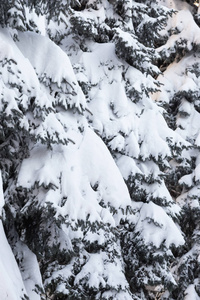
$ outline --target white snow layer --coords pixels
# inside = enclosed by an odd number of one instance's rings
[[[172,244],[176,246],[184,244],[184,239],[180,231],[169,216],[167,215],[161,207],[157,205],[152,202],[142,204],[140,212],[140,216],[135,229],[148,245],[148,243],[153,243],[156,247],[160,246],[163,241],[167,248]]]
[[[4,232],[4,231],[1,219],[0,222],[0,299],[5,300],[21,300],[24,295],[27,295],[18,266],[15,259]],[[4,203],[2,185],[1,172],[0,175],[0,203],[2,209],[2,204]]]
[[[42,289],[43,286],[42,281],[41,275],[38,262],[36,256],[26,245],[21,242],[18,242],[17,246],[18,250],[17,254],[18,258],[21,262],[21,272],[23,281],[28,295],[30,300],[40,300],[41,298],[39,294],[35,291],[36,289],[36,285]]]
[[[52,184],[58,189],[49,191],[46,197],[46,201],[52,203],[63,216],[67,215],[73,220],[81,219],[85,220],[89,214],[89,221],[101,221],[114,225],[119,221],[116,214],[115,221],[109,211],[105,211],[99,204],[102,199],[107,207],[111,206],[117,209],[124,208],[132,203],[126,186],[117,167],[111,157],[109,152],[101,140],[91,129],[87,128],[82,138],[80,133],[77,139],[77,143],[59,147],[55,146],[54,151],[47,151],[46,147],[38,145],[31,152],[31,156],[23,161],[18,180],[18,186],[22,186],[26,188],[32,188],[36,182],[47,185]],[[62,197],[67,197],[67,201],[63,207],[59,207]],[[91,188],[97,184],[97,192]]]

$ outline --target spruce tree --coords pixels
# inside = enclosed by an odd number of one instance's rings
[[[175,226],[172,220],[176,222],[179,214],[179,209],[168,192],[164,180],[164,172],[169,166],[168,162],[173,155],[182,149],[187,143],[169,130],[157,106],[151,101],[150,93],[155,92],[159,89],[159,83],[155,79],[160,72],[154,64],[160,59],[155,50],[158,40],[158,32],[161,27],[166,24],[167,17],[174,13],[159,6],[143,5],[131,1],[110,3],[106,1],[92,2],[88,1],[80,8],[76,8],[72,10],[70,21],[71,25],[61,43],[63,48],[70,56],[74,62],[74,68],[80,85],[87,99],[89,108],[92,113],[87,114],[92,127],[101,137],[106,144],[115,160],[123,176],[129,190],[132,200],[132,214],[125,223],[121,222],[121,244],[125,264],[126,276],[128,280],[134,297],[144,299],[155,296],[156,292],[168,289],[171,290],[177,285],[170,272],[169,267],[173,257],[169,247],[183,243],[180,232]],[[133,21],[138,18],[147,20],[144,14],[148,15],[148,26],[154,26],[155,34],[151,44],[147,44],[147,38],[142,39],[142,35],[139,29],[139,23]],[[170,239],[171,234],[164,231],[165,226],[176,231],[177,241]],[[147,237],[152,228],[161,235]],[[159,131],[154,121],[159,123]],[[97,18],[91,18],[95,14]],[[158,15],[161,20],[157,21]],[[161,221],[159,215],[163,216]]]
[[[131,299],[129,288],[125,276],[118,231],[116,227],[119,223],[130,202],[128,191],[108,151],[100,139],[88,127],[84,112],[87,107],[84,95],[78,85],[69,60],[66,54],[57,46],[47,38],[43,37],[39,34],[30,32],[17,32],[17,40],[13,41],[9,35],[9,31],[5,30],[1,36],[4,41],[4,47],[5,63],[2,59],[2,67],[3,83],[6,87],[2,91],[2,120],[5,120],[2,128],[7,134],[1,144],[5,149],[2,159],[6,200],[4,224],[7,232],[7,236],[19,265],[29,297],[37,299],[48,297],[56,299],[108,299]],[[10,148],[13,142],[17,146],[13,150],[14,157],[10,157]],[[6,48],[10,49],[10,56],[7,56]],[[115,173],[115,178],[111,178],[110,172]],[[55,72],[55,64],[59,66]],[[43,56],[40,51],[42,44]],[[93,268],[97,264],[97,271]],[[33,267],[35,272],[30,271]],[[112,272],[116,274],[115,279]]]
[[[0,142],[1,164],[5,201],[3,219],[6,234],[20,269],[26,290],[17,300],[28,295],[30,299],[154,299],[161,293],[163,299],[183,299],[187,294],[199,298],[198,264],[199,232],[198,187],[199,183],[198,126],[199,91],[198,87],[199,67],[195,53],[198,49],[198,40],[188,35],[186,21],[181,28],[180,23],[186,15],[192,23],[192,29],[196,30],[191,12],[196,15],[195,7],[183,1],[173,2],[172,9],[162,5],[164,1],[125,1],[91,0],[28,1],[16,0],[0,8],[3,12],[0,53],[1,81]],[[183,80],[180,85],[170,85],[171,70],[177,70]],[[184,243],[179,224],[185,234],[186,244],[180,248]],[[177,12],[182,7],[186,9]]]
[[[198,81],[199,76],[198,57],[199,49],[197,35],[198,37],[199,28],[195,22],[196,9],[191,2],[179,1],[179,6],[175,7],[177,10],[175,18],[171,20],[174,27],[168,32],[169,36],[167,43],[159,49],[166,69],[162,78],[159,78],[163,85],[162,90],[157,99],[166,110],[164,113],[169,126],[181,136],[189,143],[189,147],[183,151],[183,155],[175,157],[171,163],[172,168],[169,174],[167,185],[170,192],[182,209],[181,212],[181,228],[184,233],[186,242],[184,246],[179,249],[176,254],[176,262],[173,267],[174,273],[177,279],[177,289],[171,294],[165,297],[176,299],[199,299],[200,295],[199,284],[199,262],[198,258],[199,252],[199,182],[198,177],[199,155],[199,85]],[[187,27],[190,23],[190,28]]]

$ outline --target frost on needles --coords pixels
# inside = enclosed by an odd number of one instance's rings
[[[0,273],[4,275],[0,288],[9,300],[111,299],[115,300],[142,299],[194,299],[200,297],[198,277],[195,272],[198,268],[199,229],[199,123],[198,118],[199,74],[197,50],[198,42],[196,31],[200,29],[195,22],[197,10],[193,5],[180,0],[168,1],[111,1],[106,0],[38,1],[18,0],[1,4],[0,53],[0,146],[2,183],[1,200],[1,219],[4,225],[1,229],[2,253],[0,257]],[[189,17],[191,26],[189,30],[186,21]]]

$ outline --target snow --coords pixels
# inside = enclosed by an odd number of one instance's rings
[[[97,254],[91,254],[89,259],[82,269],[76,277],[75,282],[75,284],[84,279],[84,280],[87,279],[87,284],[89,287],[93,287],[97,288],[101,285],[104,288],[108,285],[114,288],[114,289],[119,288],[125,289],[128,288],[127,282],[124,275],[121,270],[121,262],[118,260],[114,263],[110,261],[109,263],[109,259],[103,252],[100,256],[97,252]],[[105,264],[106,259],[108,262]],[[122,297],[121,299],[126,299]],[[128,295],[127,299],[129,299]],[[106,275],[109,274],[108,276]]]
[[[18,179],[18,185],[28,189],[34,186],[36,182],[46,186],[53,185],[55,190],[47,194],[46,202],[51,202],[63,216],[69,215],[71,220],[86,219],[88,215],[91,222],[103,220],[104,223],[109,223],[113,226],[117,225],[119,221],[117,215],[113,216],[102,208],[99,203],[102,199],[106,207],[124,208],[131,203],[129,193],[118,169],[113,161],[109,152],[101,140],[91,129],[87,128],[84,133],[83,137],[79,134],[78,139],[74,143],[67,146],[55,146],[54,151],[47,151],[45,147],[40,145],[35,146],[31,152],[31,156],[23,161]],[[60,198],[67,197],[67,202],[63,207],[59,207]],[[56,190],[60,185],[61,182],[60,194],[55,197]],[[96,184],[98,185],[96,193],[91,187]]]
[[[144,160],[150,156],[152,155],[157,161],[160,155],[163,158],[167,157],[165,156],[170,156],[170,151],[166,146],[166,141],[165,141],[161,138],[160,137],[159,131],[164,132],[163,128],[162,130],[162,125],[166,126],[165,125],[164,120],[162,120],[162,116],[159,114],[155,119],[155,111],[151,109],[148,113],[148,118],[146,118],[145,114],[141,116],[140,121],[140,126],[142,134],[141,137],[142,146],[141,144],[140,154],[143,158]],[[146,128],[151,128],[151,130],[146,132]],[[159,145],[159,148],[155,147],[155,142],[156,140],[156,145]],[[159,127],[157,127],[157,122],[159,122]]]
[[[186,175],[182,176],[180,180],[179,181],[180,184],[183,184],[187,186],[188,187],[192,187],[193,183],[192,177],[190,173],[189,175]]]
[[[20,298],[27,294],[23,283],[19,269],[14,257],[14,256],[6,238],[1,218],[0,220],[0,246],[1,244],[0,251],[0,296],[2,300],[6,299],[7,300],[20,300],[22,299]],[[4,204],[4,198],[3,191],[2,182],[1,169],[0,172],[0,213]],[[32,299],[30,300],[34,300],[36,299]]]
[[[167,7],[168,8],[177,10],[186,9],[191,10],[191,6],[186,2],[184,2],[177,0],[159,0],[159,3],[162,5]]]
[[[129,176],[134,176],[136,174],[143,174],[142,172],[136,164],[136,163],[132,158],[128,156],[123,155],[117,160],[117,164],[124,179],[127,180]]]
[[[11,38],[7,29],[2,29],[1,27],[0,32],[0,40],[2,45],[1,52],[1,60],[12,60],[15,62],[12,67],[12,73],[5,70],[2,75],[2,78],[5,83],[9,82],[10,83],[16,84],[16,83],[20,82],[20,81],[24,83],[24,87],[26,87],[26,91],[31,90],[33,86],[38,88],[38,80],[36,75],[33,70],[31,65],[27,58],[25,60],[23,56],[16,45]],[[17,77],[13,75],[13,71],[14,72],[17,67]],[[17,79],[19,80],[16,82],[16,78]],[[29,76],[26,75],[29,74]],[[21,84],[18,85],[21,86]]]
[[[163,103],[167,102],[174,97],[178,93],[183,92],[187,94],[191,92],[198,96],[199,94],[198,79],[191,70],[194,65],[200,62],[199,56],[192,53],[191,55],[187,55],[178,62],[173,62],[167,69],[162,76],[159,76],[158,79],[163,85],[161,88],[161,92],[159,92],[154,95],[154,99],[157,101],[163,101]],[[177,121],[177,127],[176,132],[185,139],[196,140],[198,146],[198,140],[200,124],[199,112],[195,109],[194,104],[185,99],[184,95],[180,98],[181,102],[179,108],[179,117]]]
[[[42,284],[42,280],[38,262],[36,256],[26,245],[21,242],[19,242],[17,246],[18,250],[18,259],[22,262],[21,265],[21,271],[22,277],[28,296],[31,300],[39,300],[41,299],[40,295],[35,292],[36,286],[36,285],[42,289],[43,285]]]
[[[168,103],[174,106],[172,113],[175,116],[174,121],[176,128],[175,132],[189,142],[187,147],[180,156],[181,160],[171,164],[174,173],[179,172],[179,168],[183,168],[182,176],[179,180],[182,190],[176,201],[178,205],[182,208],[183,218],[182,228],[185,233],[186,245],[191,241],[191,246],[186,246],[186,254],[177,260],[177,264],[172,270],[177,278],[180,293],[182,293],[180,297],[185,300],[194,299],[200,299],[197,293],[199,282],[198,275],[195,274],[199,251],[198,240],[197,236],[199,235],[197,216],[199,212],[199,201],[200,189],[199,184],[200,180],[199,153],[199,132],[200,126],[199,119],[199,69],[200,57],[198,51],[195,47],[198,48],[200,40],[199,38],[200,34],[199,24],[194,21],[197,17],[196,10],[191,2],[175,0],[164,0],[159,2],[163,5],[177,10],[176,14],[172,15],[168,22],[168,27],[161,33],[168,36],[171,35],[167,40],[166,44],[162,45],[157,50],[166,62],[166,70],[157,79],[163,84],[160,88],[160,92],[154,93],[154,99],[160,102],[168,107]],[[186,228],[191,228],[189,235]],[[169,29],[176,30],[170,34]],[[176,60],[173,59],[173,55],[176,55]],[[189,283],[187,278],[192,278]]]
[[[175,28],[179,30],[180,32],[176,34],[172,34],[169,38],[166,44],[157,49],[160,53],[161,50],[165,51],[170,48],[173,52],[175,50],[174,46],[178,40],[181,44],[181,41],[187,40],[187,47],[190,51],[193,47],[192,44],[195,43],[195,44],[199,44],[199,40],[200,41],[198,32],[200,30],[198,26],[195,22],[191,12],[191,6],[185,2],[181,2],[176,0],[175,1],[171,0],[173,1],[167,1],[163,4],[167,6],[176,10],[176,12],[172,17],[168,23],[169,28]]]
[[[184,141],[189,134],[199,147],[200,133],[199,112],[183,97],[179,110],[180,117],[177,123],[178,128],[175,132],[169,129],[162,115],[163,111],[152,100],[147,94],[148,90],[156,90],[156,81],[149,75],[145,77],[143,73],[116,56],[114,43],[96,43],[92,41],[87,42],[88,50],[84,52],[80,50],[77,56],[70,57],[46,36],[46,25],[53,34],[65,27],[64,23],[57,29],[53,21],[47,25],[44,17],[37,17],[35,13],[27,10],[26,14],[29,19],[33,19],[42,34],[21,31],[16,42],[12,41],[8,29],[1,29],[0,34],[1,49],[0,58],[3,62],[6,58],[12,60],[12,72],[8,72],[7,65],[2,66],[2,98],[0,104],[2,110],[6,99],[7,105],[5,109],[6,116],[12,116],[13,109],[20,114],[25,111],[20,121],[28,136],[35,141],[29,145],[30,154],[18,165],[19,173],[16,187],[30,194],[34,193],[34,197],[30,197],[21,209],[19,214],[26,215],[30,206],[38,205],[45,209],[50,204],[56,212],[52,219],[58,220],[62,218],[63,222],[57,230],[55,237],[60,240],[59,247],[63,250],[74,251],[72,240],[80,241],[80,247],[84,248],[84,243],[96,243],[109,248],[104,251],[98,250],[97,253],[88,253],[81,249],[85,255],[80,271],[74,275],[74,283],[78,285],[83,281],[90,288],[111,287],[109,291],[105,291],[101,297],[123,300],[132,299],[124,273],[124,265],[120,259],[121,251],[114,233],[122,218],[133,223],[136,232],[146,246],[154,246],[158,249],[164,245],[167,249],[173,245],[179,246],[184,244],[183,235],[172,219],[179,215],[180,209],[173,201],[162,177],[164,173],[160,171],[160,164],[164,171],[169,167],[168,160],[173,154],[169,144],[182,147],[192,145]],[[31,300],[39,300],[40,296],[34,291],[35,284],[43,287],[37,256],[24,244],[19,241],[17,252],[20,259],[22,278],[1,226],[1,236],[3,248],[0,253],[0,257],[5,257],[5,261],[0,261],[1,274],[5,274],[0,283],[0,290],[5,299],[7,293],[10,300],[19,300],[21,289],[26,290]],[[199,57],[195,55],[186,55],[183,59],[170,65],[164,74],[159,76],[160,82],[165,84],[151,97],[159,101],[167,102],[179,92],[187,93],[192,90],[198,94],[199,79],[189,70],[190,66],[199,63]],[[170,26],[179,29],[180,33],[171,36],[165,45],[157,49],[158,53],[168,56],[175,51],[176,43],[182,41],[186,35],[189,39],[186,45],[188,50],[192,49],[193,43],[199,44],[199,28],[195,23],[186,3],[180,7],[180,1],[160,1],[164,5],[168,5],[181,10],[170,19]],[[116,40],[121,39],[130,47],[134,47],[134,51],[139,50],[141,57],[141,66],[144,70],[157,69],[153,67],[142,46],[134,34],[119,28],[115,28]],[[102,24],[113,6],[105,0],[106,5],[95,10],[91,8],[78,12],[74,12],[76,17]],[[49,280],[61,280],[56,290],[68,294],[65,283],[75,270],[73,264],[78,264],[75,258],[66,266],[57,266]],[[198,185],[193,187],[193,181],[200,182],[200,163],[194,172],[181,178],[179,183],[192,188],[188,193],[183,195],[176,201],[180,204],[188,198],[196,197],[200,194]],[[131,179],[136,188],[132,191],[131,200],[125,180]],[[130,0],[126,2],[127,14],[131,14],[130,7],[135,4]],[[144,194],[144,203],[134,199],[140,192]],[[117,254],[113,261],[109,257],[110,246]],[[81,226],[73,230],[81,220],[88,232],[81,231]],[[99,229],[95,232],[86,224],[95,223]],[[193,285],[187,288],[188,295],[195,295]],[[85,97],[77,81],[87,87]],[[192,208],[198,208],[198,202],[194,199],[190,204]],[[4,204],[2,188],[1,190],[0,211]],[[136,214],[125,214],[130,206]],[[176,283],[171,275],[165,271],[172,284]],[[48,245],[53,246],[54,239],[53,234]],[[21,88],[21,92],[16,88],[12,88],[13,83]],[[125,29],[132,28],[130,22]],[[148,270],[153,273],[153,265]],[[145,16],[143,23],[149,20]],[[185,113],[186,118],[180,118]],[[154,204],[160,201],[161,205]],[[95,25],[93,31],[97,32]]]
[[[21,275],[13,254],[11,249],[7,241],[4,231],[1,219],[0,222],[0,245],[1,243],[0,252],[0,292],[0,296],[2,300],[6,299],[7,300],[21,300],[24,295],[26,295],[26,291],[23,283]],[[35,299],[30,299],[33,300],[37,300]]]
[[[103,6],[96,10],[91,8],[87,9],[86,9],[82,12],[76,12],[76,17],[80,17],[85,21],[91,20],[92,22],[99,23],[103,23],[105,20],[106,18],[105,9]]]
[[[196,291],[195,286],[195,284],[190,284],[185,291],[185,295],[186,295],[184,298],[184,300],[191,300],[191,299],[195,300],[199,300],[199,296]],[[198,282],[197,283],[198,285]]]
[[[195,169],[194,172],[194,178],[196,182],[200,182],[200,164],[198,164]]]
[[[24,6],[23,8],[24,8],[27,21],[29,21],[30,23],[30,21],[35,23],[37,30],[39,30],[40,34],[44,36],[46,35],[46,19],[45,15],[40,15],[36,14],[35,10],[33,7],[31,11],[30,10],[28,7]]]
[[[24,33],[19,33],[19,41],[17,44],[19,48],[25,57],[29,60],[31,64],[35,69],[40,78],[42,74],[46,74],[51,78],[53,82],[57,82],[60,86],[62,79],[66,79],[66,82],[70,77],[70,82],[76,81],[69,59],[65,53],[57,46],[53,43],[47,38],[35,33],[29,32]],[[61,61],[63,67],[57,67],[55,70],[55,65],[59,62],[57,61]],[[39,51],[42,45],[43,52]]]
[[[144,239],[145,243],[153,243],[158,249],[163,242],[167,248],[172,244],[176,246],[184,244],[184,239],[180,231],[176,226],[172,220],[164,211],[161,207],[157,205],[152,202],[148,203],[144,203],[141,208],[140,212],[140,216],[135,229],[138,234]]]
[[[56,45],[52,42],[48,38],[35,33],[29,32],[19,33],[19,41],[17,44],[19,48],[25,57],[29,60],[31,64],[34,68],[38,77],[45,84],[46,80],[48,84],[48,79],[50,79],[52,83],[56,83],[57,87],[61,89],[63,93],[68,95],[73,103],[70,105],[74,104],[78,107],[86,107],[85,98],[83,93],[78,84],[68,56]],[[40,50],[42,44],[42,53]],[[57,66],[55,70],[55,65]],[[59,61],[60,67],[58,64]],[[75,96],[78,95],[78,97]]]

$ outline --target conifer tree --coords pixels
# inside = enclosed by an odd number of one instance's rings
[[[119,172],[106,148],[99,138],[88,128],[86,120],[83,114],[86,107],[85,98],[77,82],[68,58],[58,46],[38,34],[29,32],[25,33],[18,32],[17,41],[12,40],[7,30],[0,37],[5,40],[2,61],[2,120],[5,120],[3,129],[7,134],[1,144],[5,149],[2,159],[3,164],[6,200],[4,224],[7,232],[7,236],[20,267],[27,291],[30,298],[42,299],[46,297],[80,299],[106,298],[117,299],[131,299],[129,287],[124,274],[123,260],[116,226],[123,217],[123,212],[130,203],[129,194]],[[18,159],[8,156],[12,143],[20,146],[13,148],[13,153]],[[115,178],[111,180],[110,171],[115,173]],[[8,130],[11,126],[15,140]],[[7,56],[6,48],[10,49],[10,56]],[[39,51],[43,44],[43,56]],[[55,63],[59,65],[55,73]],[[31,271],[32,267],[36,270],[32,275]],[[113,280],[113,272],[118,275]],[[95,263],[99,267],[94,271]],[[13,64],[10,73],[8,68]],[[6,173],[7,164],[10,167]],[[14,168],[15,176],[11,173]],[[24,65],[25,56],[27,60]]]
[[[162,1],[100,0],[92,1],[88,0],[30,1],[16,0],[1,6],[2,16],[0,33],[0,53],[1,91],[0,106],[0,166],[2,173],[5,201],[3,219],[6,234],[20,269],[25,288],[19,283],[24,292],[16,300],[28,296],[30,300],[57,299],[155,299],[158,293],[162,293],[162,299],[182,299],[188,296],[199,297],[198,261],[199,245],[199,198],[198,194],[199,176],[199,120],[199,73],[198,60],[195,53],[198,49],[198,40],[195,35],[188,34],[185,16],[192,22],[194,31],[199,29],[193,21],[192,12],[196,14],[194,6],[182,1],[174,1],[172,7]],[[182,83],[173,86],[171,82],[172,70],[178,70]],[[185,234],[186,242],[185,246],[179,225]],[[41,35],[41,20],[43,20],[43,33],[45,37]],[[185,9],[177,13],[181,6]]]
[[[169,37],[167,43],[159,49],[162,57],[165,57],[165,65],[166,69],[163,78],[159,78],[164,85],[158,98],[166,110],[165,115],[169,126],[184,138],[190,145],[188,149],[185,149],[182,156],[175,157],[171,164],[172,168],[170,172],[167,185],[169,190],[175,199],[177,197],[177,203],[182,207],[180,224],[185,236],[186,242],[184,247],[180,248],[176,255],[177,256],[176,263],[173,268],[178,283],[177,287],[171,296],[173,299],[198,299],[200,296],[198,272],[199,274],[199,263],[198,259],[199,247],[199,184],[198,176],[199,156],[199,103],[199,85],[198,80],[199,76],[198,57],[198,37],[199,28],[193,19],[196,12],[192,2],[186,1],[192,5],[191,7],[186,3],[180,1],[176,15],[176,18],[172,19],[172,23],[174,26],[169,33]],[[190,28],[188,31],[188,24],[190,24]]]
[[[161,290],[172,289],[177,285],[168,269],[174,255],[168,248],[184,241],[172,220],[177,221],[179,210],[168,192],[163,179],[163,173],[166,169],[171,156],[183,147],[186,143],[169,130],[156,105],[151,101],[149,94],[159,89],[159,83],[154,79],[159,73],[158,68],[154,65],[158,59],[154,46],[158,43],[158,31],[166,22],[168,16],[172,15],[172,11],[156,6],[140,4],[131,1],[110,3],[106,1],[92,2],[88,1],[80,8],[73,8],[70,20],[71,25],[68,29],[66,36],[62,41],[62,46],[72,58],[79,83],[85,93],[91,113],[87,115],[93,129],[103,138],[113,156],[125,180],[132,199],[132,208],[134,212],[134,217],[130,217],[128,221],[122,224],[122,237],[121,242],[127,277],[134,297],[144,299],[155,296],[157,285]],[[142,38],[139,26],[139,22],[134,24],[134,20],[140,17],[147,20],[144,14],[148,15],[148,26],[154,26],[155,34],[151,45],[147,45],[147,40]],[[164,227],[173,227],[177,233],[178,243],[165,235]],[[160,229],[159,239],[147,238],[148,232],[152,226],[157,233]],[[160,125],[159,131],[154,124],[155,119]],[[158,218],[163,213],[163,219]],[[91,18],[95,14],[97,18]],[[161,20],[157,21],[158,15]]]

